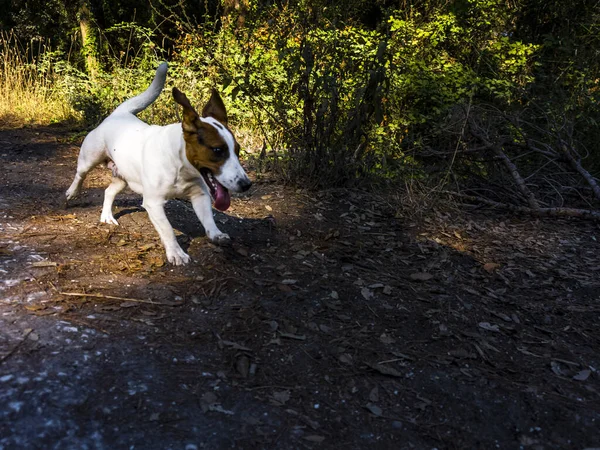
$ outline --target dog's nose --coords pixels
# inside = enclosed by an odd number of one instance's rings
[[[247,178],[246,178],[238,181],[238,188],[240,192],[244,192],[250,189],[252,182]]]

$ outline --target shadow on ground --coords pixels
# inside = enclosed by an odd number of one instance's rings
[[[487,215],[465,216],[434,211],[420,223],[402,217],[381,199],[351,190],[314,194],[257,181],[250,196],[234,198],[228,214],[216,213],[217,225],[234,238],[231,247],[217,247],[208,242],[188,203],[169,201],[167,213],[194,264],[184,267],[168,266],[157,235],[135,195],[127,192],[116,202],[120,227],[97,224],[108,174],[99,168],[90,175],[83,196],[64,211],[59,196],[71,182],[78,150],[73,144],[30,130],[14,130],[0,140],[17,140],[24,146],[22,152],[1,151],[6,175],[0,195],[0,265],[2,298],[0,308],[0,448],[142,448],[146,449],[207,448],[590,448],[600,446],[597,430],[600,418],[599,367],[600,231],[595,223],[553,220],[547,222]],[[40,171],[40,159],[22,157],[28,152],[50,155]]]

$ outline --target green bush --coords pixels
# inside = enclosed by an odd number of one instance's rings
[[[158,31],[136,23],[118,22],[100,32],[102,70],[91,81],[80,61],[53,55],[51,63],[58,78],[58,85],[89,126],[95,125],[122,101],[142,91],[150,83],[159,60],[168,59],[170,66],[167,87],[178,86],[200,108],[214,86],[223,93],[231,121],[243,146],[260,155],[260,167],[275,170],[288,181],[318,186],[339,186],[392,181],[401,177],[429,174],[446,164],[431,157],[441,147],[455,151],[461,143],[456,136],[455,117],[462,117],[457,130],[464,129],[464,116],[456,113],[464,107],[483,104],[508,114],[527,110],[532,104],[541,105],[546,117],[567,112],[573,125],[573,137],[591,146],[598,132],[583,133],[586,126],[597,131],[598,107],[597,63],[567,65],[559,51],[567,51],[551,40],[542,41],[529,28],[522,12],[536,5],[509,5],[499,0],[479,0],[407,2],[402,9],[385,9],[389,2],[307,0],[302,2],[245,2],[247,9],[225,13],[221,6],[228,2],[206,4],[201,18],[190,18],[187,10],[178,15],[172,8],[168,19],[174,39],[168,51],[160,48]],[[178,109],[166,93],[140,117],[153,123],[166,123],[177,120]],[[479,162],[464,173],[477,172],[477,176],[486,176],[486,168]],[[550,56],[561,61],[559,69],[551,65]],[[548,127],[548,121],[540,120],[536,126]],[[577,42],[577,36],[568,35],[570,42]]]

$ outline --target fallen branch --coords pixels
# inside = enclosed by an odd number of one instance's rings
[[[482,197],[469,195],[451,191],[442,191],[442,193],[470,201],[477,202],[496,208],[538,216],[571,217],[586,218],[596,220],[600,220],[600,211],[572,208],[566,208],[562,207],[554,208],[534,208],[514,205],[498,202]]]
[[[539,204],[535,196],[528,186],[523,178],[520,174],[516,166],[502,150],[503,143],[501,142],[495,145],[480,132],[480,127],[471,119],[470,121],[470,132],[486,146],[492,149],[495,155],[502,161],[515,182],[521,193],[525,198],[530,208],[535,210],[540,208]]]
[[[573,168],[575,170],[584,178],[591,187],[595,197],[598,200],[600,200],[600,187],[597,182],[597,181],[581,164],[580,160],[576,159],[571,152],[564,142],[561,148],[562,152],[569,162]]]
[[[539,204],[532,191],[527,186],[525,181],[520,174],[516,166],[500,148],[498,145],[494,149],[494,153],[502,160],[504,164],[507,168],[514,180],[522,194],[526,199],[531,209],[538,209],[540,208]]]

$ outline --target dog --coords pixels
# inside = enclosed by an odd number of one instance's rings
[[[155,101],[162,91],[166,80],[167,64],[163,62],[158,68],[151,84],[144,92],[122,103],[96,128],[85,137],[80,150],[75,178],[66,193],[66,203],[78,195],[88,171],[104,162],[112,171],[112,180],[105,193],[100,222],[118,225],[112,213],[112,205],[116,195],[128,185],[133,191],[143,196],[143,205],[160,237],[169,262],[175,265],[183,265],[189,263],[191,259],[178,244],[172,227],[165,214],[164,205],[168,199],[184,197],[189,199],[210,241],[219,244],[228,243],[230,237],[218,229],[214,220],[211,205],[211,196],[216,209],[226,211],[230,205],[230,192],[245,192],[251,187],[251,183],[239,160],[240,147],[228,125],[226,108],[218,92],[213,88],[210,99],[202,111],[202,117],[197,113],[186,96],[175,87],[172,91],[173,99],[183,107],[183,122],[162,126],[149,125],[135,116]]]

